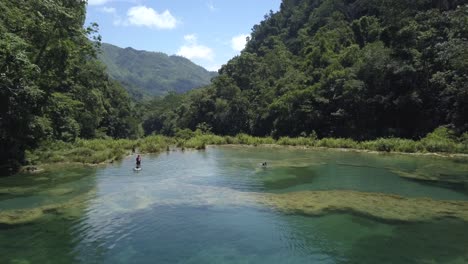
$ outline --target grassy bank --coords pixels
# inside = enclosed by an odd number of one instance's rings
[[[182,130],[173,137],[167,137],[159,135],[153,135],[138,140],[120,139],[108,139],[78,140],[72,143],[67,143],[59,141],[45,142],[36,150],[27,152],[27,162],[31,165],[36,165],[46,163],[74,162],[78,163],[97,164],[121,159],[125,156],[131,154],[134,150],[139,153],[155,153],[168,150],[172,147],[198,149],[203,149],[208,145],[217,145],[236,144],[257,146],[259,145],[272,144],[288,146],[320,147],[331,148],[344,148],[375,151],[412,153],[443,153],[447,154],[458,153],[468,154],[468,133],[456,138],[447,128],[439,128],[418,141],[408,139],[392,138],[381,138],[369,141],[356,141],[351,139],[337,138],[295,137],[297,138],[282,137],[278,139],[268,137],[256,137],[244,134],[240,134],[236,136],[219,136],[186,130]]]

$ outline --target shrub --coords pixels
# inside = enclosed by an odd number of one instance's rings
[[[276,142],[280,145],[300,146],[313,146],[315,142],[316,141],[312,138],[306,137],[288,138],[290,137],[282,137]]]
[[[202,139],[198,137],[195,137],[188,140],[184,143],[184,147],[187,148],[201,149],[205,149],[206,148],[206,144],[205,143]]]
[[[318,140],[315,145],[319,147],[338,148],[358,148],[359,144],[351,139],[339,138],[324,138],[319,140]]]
[[[229,136],[225,136],[226,145],[227,144],[240,144],[238,138],[236,137]]]
[[[445,127],[439,127],[432,132],[427,134],[425,138],[421,139],[421,143],[423,144],[425,150],[429,152],[455,152],[457,148],[457,144],[455,140],[454,132]]]
[[[193,137],[195,134],[196,133],[189,129],[178,129],[175,134],[175,137],[179,139],[182,139],[187,140]]]
[[[258,142],[256,142],[255,138],[249,135],[245,134],[237,134],[236,137],[238,141],[239,144],[243,144],[250,145],[258,144]]]

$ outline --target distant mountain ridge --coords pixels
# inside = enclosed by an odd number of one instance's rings
[[[174,55],[170,56],[164,53],[158,52],[141,51],[130,48],[122,48],[106,43],[102,43],[101,52],[98,57],[107,67],[107,71],[112,78],[118,81],[129,91],[131,95],[138,98],[147,95],[164,95],[171,91],[181,93],[210,84],[212,78],[218,74],[215,72],[210,72],[202,67],[195,64],[186,58]]]

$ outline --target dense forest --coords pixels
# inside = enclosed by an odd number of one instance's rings
[[[445,126],[460,134],[468,130],[468,7],[464,1],[430,0],[407,1],[355,0],[283,0],[279,13],[270,12],[260,24],[254,26],[245,49],[220,69],[220,75],[214,79],[211,85],[184,95],[171,95],[163,99],[155,99],[144,122],[145,132],[172,135],[180,128],[194,129],[198,127],[223,135],[243,133],[259,136],[292,136],[347,137],[359,140],[383,137],[399,137],[417,139],[440,126]]]
[[[224,135],[235,135],[240,133],[277,138],[284,136],[341,137],[363,140],[387,137],[418,139],[442,126],[459,136],[468,130],[468,6],[463,0],[419,0],[415,1],[349,0],[283,0],[279,12],[266,14],[265,19],[253,28],[245,49],[221,68],[217,77],[213,78],[210,85],[181,94],[171,92],[167,95],[136,104],[119,83],[109,77],[104,65],[97,60],[101,44],[96,23],[84,28],[86,1],[68,0],[47,1],[39,0],[1,1],[0,6],[0,145],[0,168],[18,167],[24,160],[25,151],[50,141],[74,142],[78,138],[135,138],[145,134],[181,135],[189,129]],[[185,89],[185,82],[177,85],[180,91]]]
[[[6,1],[1,0],[0,6],[0,69],[0,167],[15,167],[23,160],[25,149],[34,147],[40,142],[47,140],[55,140],[72,141],[76,138],[113,137],[118,138],[138,136],[138,122],[132,115],[131,102],[127,93],[118,83],[108,78],[104,66],[97,61],[96,56],[100,40],[96,25],[84,28],[86,1],[68,0],[47,1],[39,0],[28,0]]]
[[[130,48],[121,48],[106,43],[102,43],[100,52],[97,57],[106,65],[107,71],[110,77],[118,81],[129,91],[133,98],[139,100],[153,96],[161,96],[165,95],[169,92],[174,92],[181,93],[210,84],[211,78],[217,75],[215,72],[210,72],[202,67],[195,64],[186,58],[174,55],[170,56],[164,53],[156,52],[141,51]]]

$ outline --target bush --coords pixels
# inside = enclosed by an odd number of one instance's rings
[[[67,152],[67,156],[89,156],[93,155],[95,151],[92,150],[88,148],[83,147],[79,147],[74,149],[72,149],[68,154]]]
[[[184,145],[185,148],[204,149],[206,148],[206,144],[205,143],[201,138],[197,137],[194,138],[192,138],[186,141]]]
[[[455,152],[457,149],[457,144],[455,140],[454,132],[445,127],[439,127],[432,132],[426,135],[426,137],[421,140],[425,150],[429,152]]]
[[[200,135],[196,135],[196,136],[189,139],[181,144],[179,145],[187,148],[204,149],[206,148],[206,145],[218,145],[227,144],[226,138],[224,137],[214,135],[210,134],[204,134]]]
[[[195,132],[189,129],[178,129],[175,134],[175,137],[179,139],[187,140],[195,136]]]
[[[288,138],[290,137],[280,137],[282,138],[278,139],[277,144],[281,145],[300,146],[312,146],[315,144],[315,140],[314,138],[306,137]]]
[[[316,142],[316,146],[320,147],[337,148],[359,148],[359,144],[351,139],[339,138],[325,138],[321,139]]]
[[[229,136],[225,136],[226,145],[227,144],[240,144],[238,138],[236,137]]]

